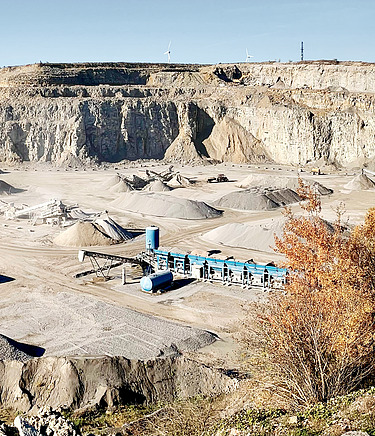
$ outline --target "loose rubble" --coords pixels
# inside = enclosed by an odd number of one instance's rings
[[[22,362],[26,362],[34,357],[28,354],[17,347],[18,343],[4,335],[0,334],[0,360],[16,360]]]
[[[79,436],[80,432],[76,429],[72,423],[68,420],[59,412],[54,410],[50,407],[43,407],[36,415],[31,415],[17,416],[14,421],[14,426],[18,429],[20,436]]]

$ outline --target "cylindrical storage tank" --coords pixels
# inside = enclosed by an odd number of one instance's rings
[[[146,250],[149,250],[158,249],[159,245],[159,228],[155,226],[151,226],[146,228]]]
[[[152,292],[162,288],[165,288],[171,285],[173,280],[173,274],[168,270],[166,271],[160,271],[147,276],[142,277],[140,284],[143,291],[148,292]]]

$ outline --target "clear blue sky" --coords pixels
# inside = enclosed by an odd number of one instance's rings
[[[0,66],[25,64],[39,62],[82,62],[95,61],[164,62],[167,58],[164,54],[171,39],[171,62],[182,63],[197,63],[240,62],[245,61],[247,48],[254,62],[273,60],[298,61],[300,56],[300,42],[304,41],[305,59],[323,59],[356,60],[375,62],[375,0],[175,0],[0,0]]]

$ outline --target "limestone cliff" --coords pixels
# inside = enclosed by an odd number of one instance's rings
[[[218,371],[179,356],[145,361],[129,360],[123,357],[58,357],[35,358],[24,363],[17,361],[0,361],[0,405],[22,411],[27,411],[34,407],[37,409],[46,406],[74,409],[93,406],[110,407],[116,405],[135,403],[170,401],[176,398],[184,398],[201,395],[216,395],[235,388],[238,381],[228,377]]]
[[[58,163],[93,160],[115,162],[125,159],[151,158],[189,161],[210,158],[216,161],[247,162],[269,161],[298,164],[321,160],[343,166],[371,163],[375,155],[375,114],[374,110],[375,64],[317,61],[285,64],[274,63],[204,66],[190,65],[142,64],[40,64],[0,69],[0,161],[52,161]]]

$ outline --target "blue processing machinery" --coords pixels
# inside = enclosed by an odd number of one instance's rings
[[[110,268],[121,264],[130,263],[140,265],[144,272],[144,276],[141,280],[141,287],[143,291],[152,292],[170,287],[173,280],[173,273],[184,276],[211,282],[219,282],[225,285],[239,285],[245,288],[260,286],[264,288],[283,288],[287,275],[287,270],[270,264],[265,265],[257,264],[251,261],[241,262],[229,259],[219,259],[208,256],[178,253],[159,249],[159,228],[152,226],[146,228],[146,251],[132,258],[80,250],[78,258],[82,262],[86,255],[90,258],[94,269],[84,273],[77,274],[76,278],[94,272],[104,275],[105,270],[109,273]],[[97,258],[103,258],[109,263],[104,267],[100,267]]]

